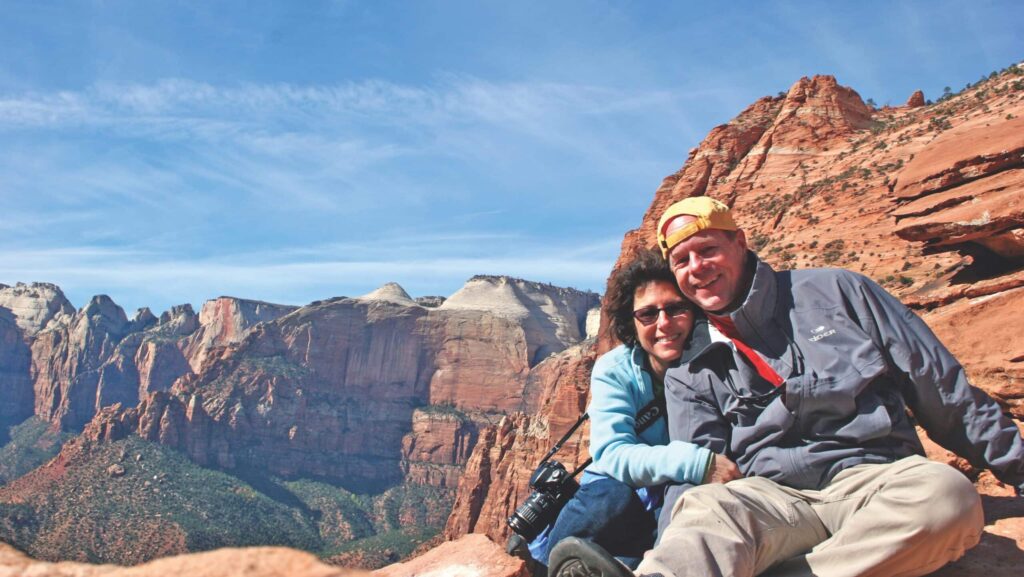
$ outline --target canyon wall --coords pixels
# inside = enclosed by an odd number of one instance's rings
[[[59,290],[51,285],[22,285],[5,300],[27,315],[25,320],[6,307],[0,309],[0,339],[9,344],[0,358],[0,386],[12,400],[1,417],[11,425],[33,414],[65,430],[79,431],[95,419],[87,434],[111,442],[132,433],[182,450],[198,464],[229,469],[256,467],[284,476],[311,476],[332,479],[356,488],[385,486],[407,480],[443,487],[455,487],[481,427],[510,411],[534,411],[542,387],[530,373],[533,366],[585,338],[588,314],[598,305],[598,295],[507,277],[475,277],[450,298],[419,304],[393,282],[359,298],[336,298],[295,307],[223,297],[205,303],[198,316],[188,304],[174,307],[157,318],[144,308],[131,319],[108,296],[96,296],[80,311],[68,313]]]

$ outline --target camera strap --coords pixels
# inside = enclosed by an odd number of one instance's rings
[[[640,409],[635,419],[635,430],[638,435],[654,424],[658,419],[666,414],[666,404],[665,397],[657,394],[652,401]],[[548,461],[562,446],[568,439],[589,417],[588,413],[584,412],[580,416],[576,423],[572,426],[541,460],[542,464]],[[588,458],[585,462],[578,467],[571,475],[573,477],[591,463],[592,459]]]

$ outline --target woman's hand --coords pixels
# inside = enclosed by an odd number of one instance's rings
[[[728,458],[720,454],[715,454],[706,477],[706,483],[725,483],[743,477],[736,464]]]

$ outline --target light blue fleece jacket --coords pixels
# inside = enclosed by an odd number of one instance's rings
[[[658,418],[656,422],[638,435],[635,422],[638,411],[654,400],[654,390],[650,375],[642,369],[645,353],[642,348],[621,345],[599,357],[591,374],[591,400],[587,411],[590,418],[590,452],[594,460],[586,471],[602,474],[634,487],[644,487],[670,482],[699,484],[703,480],[712,456],[711,451],[688,442],[678,441],[670,442],[665,418]]]

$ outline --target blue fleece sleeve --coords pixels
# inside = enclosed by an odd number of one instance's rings
[[[588,411],[591,423],[590,436],[590,450],[594,460],[593,469],[633,487],[642,487],[668,482],[700,483],[704,478],[711,455],[709,451],[687,442],[673,441],[665,445],[649,445],[638,436],[635,429],[635,416],[642,406],[637,386],[628,368],[622,364],[608,362],[612,359],[606,355],[596,363],[591,380],[591,401]]]

